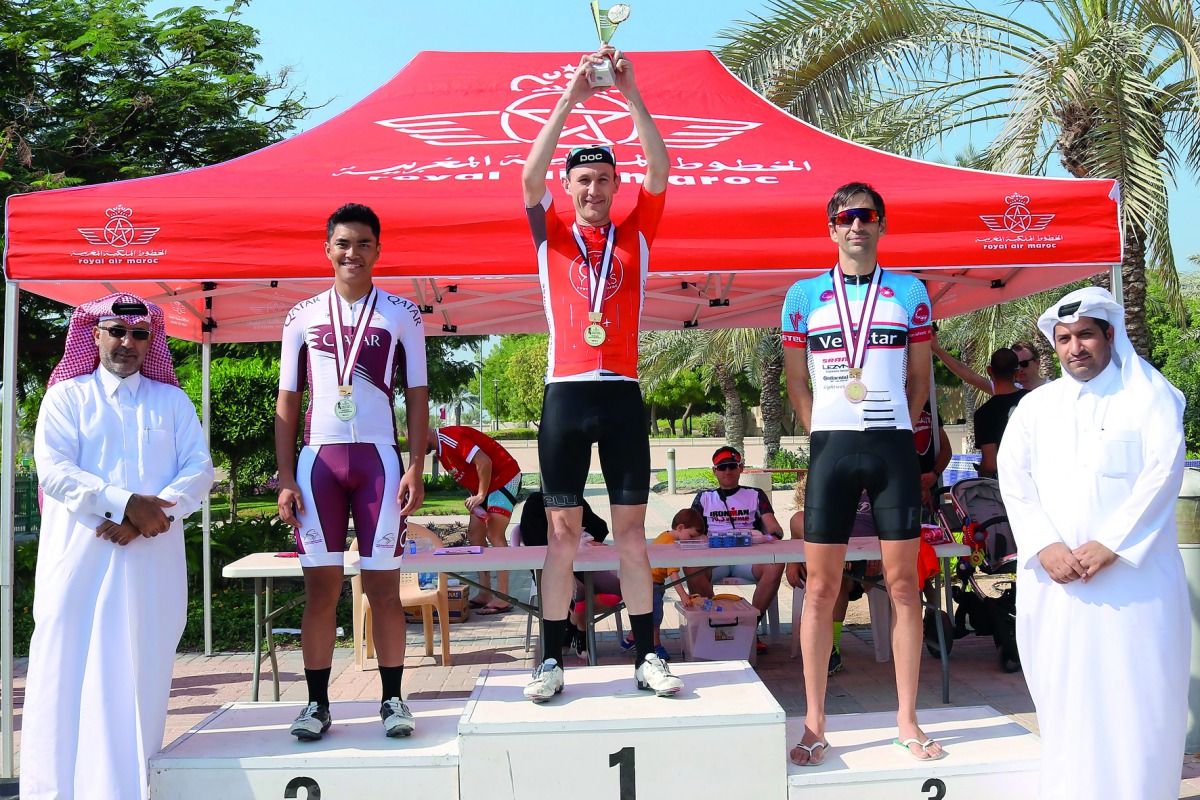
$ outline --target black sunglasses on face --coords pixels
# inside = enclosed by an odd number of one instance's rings
[[[724,471],[735,470],[738,468],[739,464],[723,464],[719,465],[716,465],[712,468],[717,471]]]
[[[1031,358],[1029,359],[1019,360],[1018,362],[1019,368],[1023,369],[1028,367],[1030,363],[1032,363],[1035,359]]]
[[[152,333],[150,330],[131,328],[127,328],[120,326],[114,326],[106,327],[97,325],[96,327],[106,332],[115,339],[123,339],[128,335],[139,341],[145,341],[149,339]]]
[[[837,226],[850,227],[853,223],[855,219],[865,224],[879,222],[880,216],[876,209],[868,208],[854,208],[844,210],[837,213],[831,219]]]

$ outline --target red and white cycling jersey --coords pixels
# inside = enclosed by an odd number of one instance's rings
[[[437,430],[437,459],[456,482],[474,494],[479,492],[479,477],[475,467],[471,463],[480,450],[492,461],[492,472],[487,494],[493,492],[504,486],[520,473],[520,466],[508,451],[493,438],[473,428],[462,426],[448,426]]]
[[[605,247],[588,244],[589,264],[585,263],[571,228],[555,214],[552,195],[548,189],[540,204],[526,210],[537,250],[541,286],[550,335],[546,382],[597,380],[637,380],[638,339],[650,250],[665,203],[665,192],[655,195],[640,187],[636,208],[624,221],[617,223],[611,272],[606,283],[602,325],[606,334],[605,342],[596,347],[584,341],[584,330],[589,326],[589,269],[598,272]]]
[[[399,375],[401,389],[427,386],[426,357],[422,319],[418,307],[408,300],[380,290],[363,338],[361,350],[353,371],[352,396],[357,411],[351,420],[341,421],[333,411],[339,398],[333,326],[330,317],[330,295],[341,304],[342,338],[348,351],[356,322],[367,307],[371,294],[350,305],[332,289],[294,305],[284,322],[279,389],[294,392],[309,390],[303,441],[307,445],[369,443],[395,446],[397,438],[393,399]]]

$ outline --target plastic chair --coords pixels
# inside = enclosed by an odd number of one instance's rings
[[[892,656],[890,635],[891,625],[890,599],[882,582],[871,585],[866,591],[871,622],[876,662],[883,663],[889,661]],[[793,587],[791,657],[796,658],[800,643],[800,629],[805,593],[803,588]]]
[[[522,545],[520,525],[516,524],[509,533],[509,545],[514,548]],[[525,651],[529,652],[531,648],[534,614],[527,614],[527,627],[525,637]],[[539,606],[539,587],[536,578],[531,581],[530,593],[528,603],[532,606]],[[614,616],[618,640],[625,637],[621,613],[617,612]]]
[[[419,574],[414,572],[400,572],[399,597],[405,609],[421,608],[426,656],[433,656],[433,616],[436,608],[441,642],[441,657],[443,666],[450,666],[448,585],[446,573],[439,572],[436,588],[422,589],[419,584]],[[365,668],[365,662],[375,657],[372,626],[372,614],[368,598],[362,590],[361,576],[353,576],[352,585],[355,621],[357,630],[354,643],[356,667]],[[428,540],[435,548],[441,545],[440,539],[425,527],[409,523],[407,527],[407,538]],[[357,550],[357,540],[351,544],[351,549]]]

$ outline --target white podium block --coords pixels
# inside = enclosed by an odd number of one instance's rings
[[[457,726],[466,701],[409,701],[417,728],[411,737],[389,739],[384,735],[377,702],[332,702],[333,725],[320,742],[301,742],[289,734],[289,726],[304,704],[292,703],[233,703],[216,712],[150,760],[150,797],[154,800],[237,800],[289,798],[304,800],[386,797],[402,789],[404,796],[450,799],[458,798],[458,765]]]
[[[574,800],[632,800],[636,798],[711,797],[782,798],[786,782],[785,713],[745,661],[671,664],[672,672],[686,681],[682,693],[666,699],[636,688],[631,665],[568,668],[564,692],[545,704],[535,704],[521,696],[530,672],[488,671],[481,675],[460,722],[460,787],[462,800],[526,800],[563,794]]]
[[[937,800],[1003,800],[1037,796],[1037,776],[1041,755],[1039,738],[989,706],[920,710],[919,721],[924,732],[941,743],[948,756],[935,762],[920,762],[892,743],[896,735],[894,712],[828,716],[827,737],[831,747],[823,763],[815,767],[798,767],[788,762],[788,800],[818,797],[824,800],[911,800],[916,797]],[[788,719],[788,750],[802,738],[803,717]]]

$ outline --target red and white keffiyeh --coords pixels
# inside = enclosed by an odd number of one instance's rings
[[[145,377],[174,386],[178,384],[167,343],[163,310],[131,293],[116,293],[78,306],[72,314],[67,335],[64,357],[54,369],[48,381],[48,387],[60,381],[67,380],[93,372],[99,364],[99,355],[94,339],[93,329],[101,319],[111,318],[121,320],[130,325],[149,320],[153,333],[150,348],[140,370]],[[113,305],[120,303],[141,303],[148,309],[149,316],[120,316],[113,313]]]

